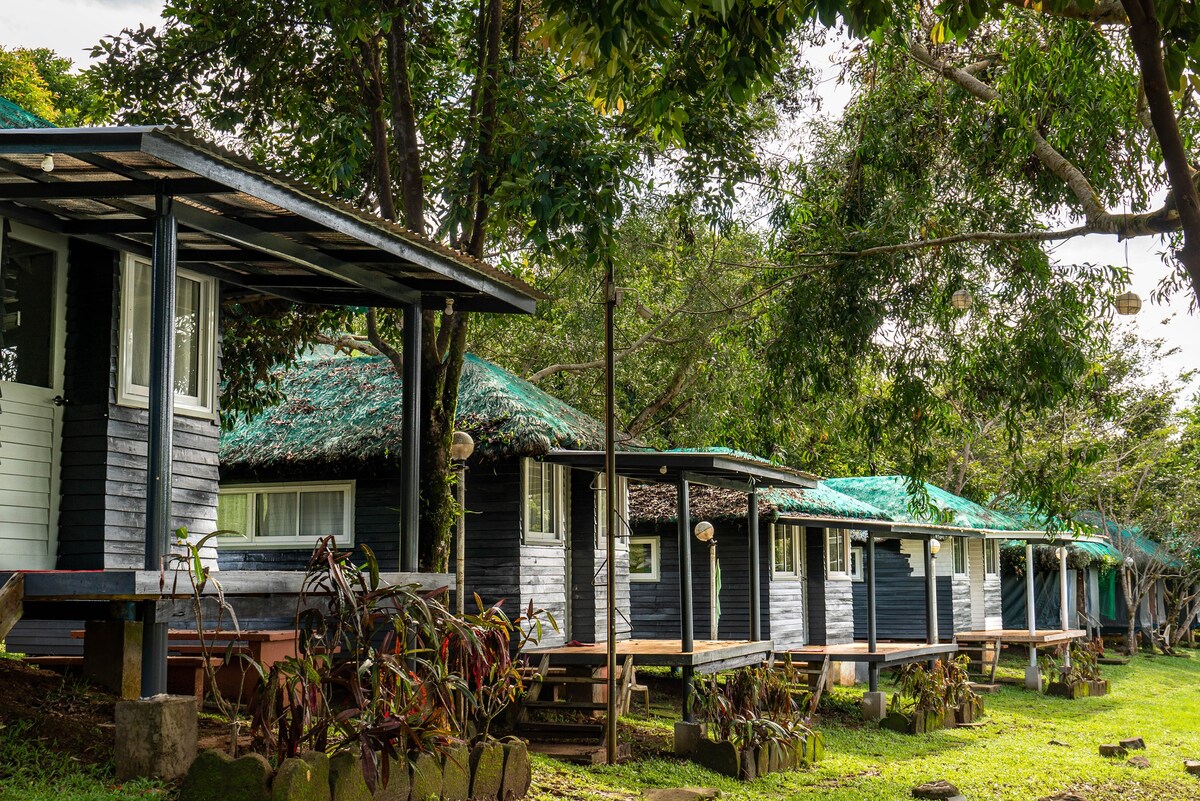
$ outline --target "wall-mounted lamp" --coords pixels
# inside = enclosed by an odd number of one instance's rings
[[[931,554],[935,556],[940,552],[941,544],[939,540],[935,538],[931,538],[929,541],[929,545]]]
[[[709,542],[713,539],[715,532],[714,526],[709,521],[699,521],[694,528],[694,536],[701,542]]]

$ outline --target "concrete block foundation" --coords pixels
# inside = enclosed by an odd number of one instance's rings
[[[196,698],[189,696],[160,695],[151,698],[122,700],[117,702],[115,710],[115,761],[117,778],[122,781],[138,777],[146,777],[173,780],[185,775],[196,756],[198,712]]]

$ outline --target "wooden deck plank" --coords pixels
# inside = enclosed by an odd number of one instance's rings
[[[867,643],[863,642],[841,644],[804,646],[781,653],[777,656],[782,659],[790,658],[794,662],[803,662],[818,663],[827,658],[835,662],[862,662],[889,665],[955,653],[959,647],[954,642],[933,644],[908,642],[878,642],[875,652],[871,652]]]
[[[961,642],[969,642],[998,641],[1009,644],[1040,645],[1045,645],[1086,638],[1086,631],[1076,629],[1060,630],[1050,629],[1037,631],[1031,635],[1028,630],[1018,629],[1004,629],[1002,630],[984,630],[957,632],[954,637]]]
[[[616,644],[617,657],[620,662],[631,656],[638,666],[682,666],[702,669],[719,664],[725,669],[730,665],[749,664],[765,660],[773,650],[772,641],[695,641],[692,652],[683,652],[681,640],[623,640]],[[548,655],[555,665],[605,665],[607,658],[607,647],[605,642],[580,646],[553,646],[528,648],[523,652],[532,656]]]

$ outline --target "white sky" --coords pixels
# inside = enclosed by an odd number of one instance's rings
[[[49,47],[81,64],[88,62],[88,50],[103,37],[140,24],[153,25],[160,23],[161,0],[0,0],[0,45],[8,47]],[[1200,369],[1200,317],[1188,314],[1188,296],[1175,297],[1167,307],[1153,305],[1149,300],[1150,293],[1167,272],[1159,254],[1163,246],[1155,240],[1140,239],[1129,242],[1128,261],[1133,273],[1133,288],[1144,300],[1143,311],[1135,318],[1122,320],[1120,325],[1135,327],[1146,337],[1161,337],[1182,352],[1165,361],[1161,368],[1164,375],[1176,375],[1185,370]],[[1113,237],[1091,236],[1060,244],[1054,252],[1059,262],[1125,263],[1126,248]],[[827,80],[822,82],[823,112],[830,113],[840,108],[845,102],[832,79],[838,72],[828,61],[835,48],[831,46],[812,53]],[[1200,386],[1195,380],[1192,388]]]

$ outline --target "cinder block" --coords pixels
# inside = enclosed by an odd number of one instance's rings
[[[1042,680],[1039,666],[1031,665],[1026,667],[1025,672],[1025,680],[1024,684],[1027,689],[1035,690],[1040,692],[1042,689]]]
[[[195,697],[160,695],[145,699],[130,699],[118,701],[115,708],[115,731],[116,737],[115,758],[117,778],[122,781],[138,777],[147,777],[172,780],[184,775],[196,756],[198,711]]]
[[[868,721],[879,721],[883,719],[887,712],[887,694],[883,692],[866,692],[863,697],[862,706],[864,719]]]

